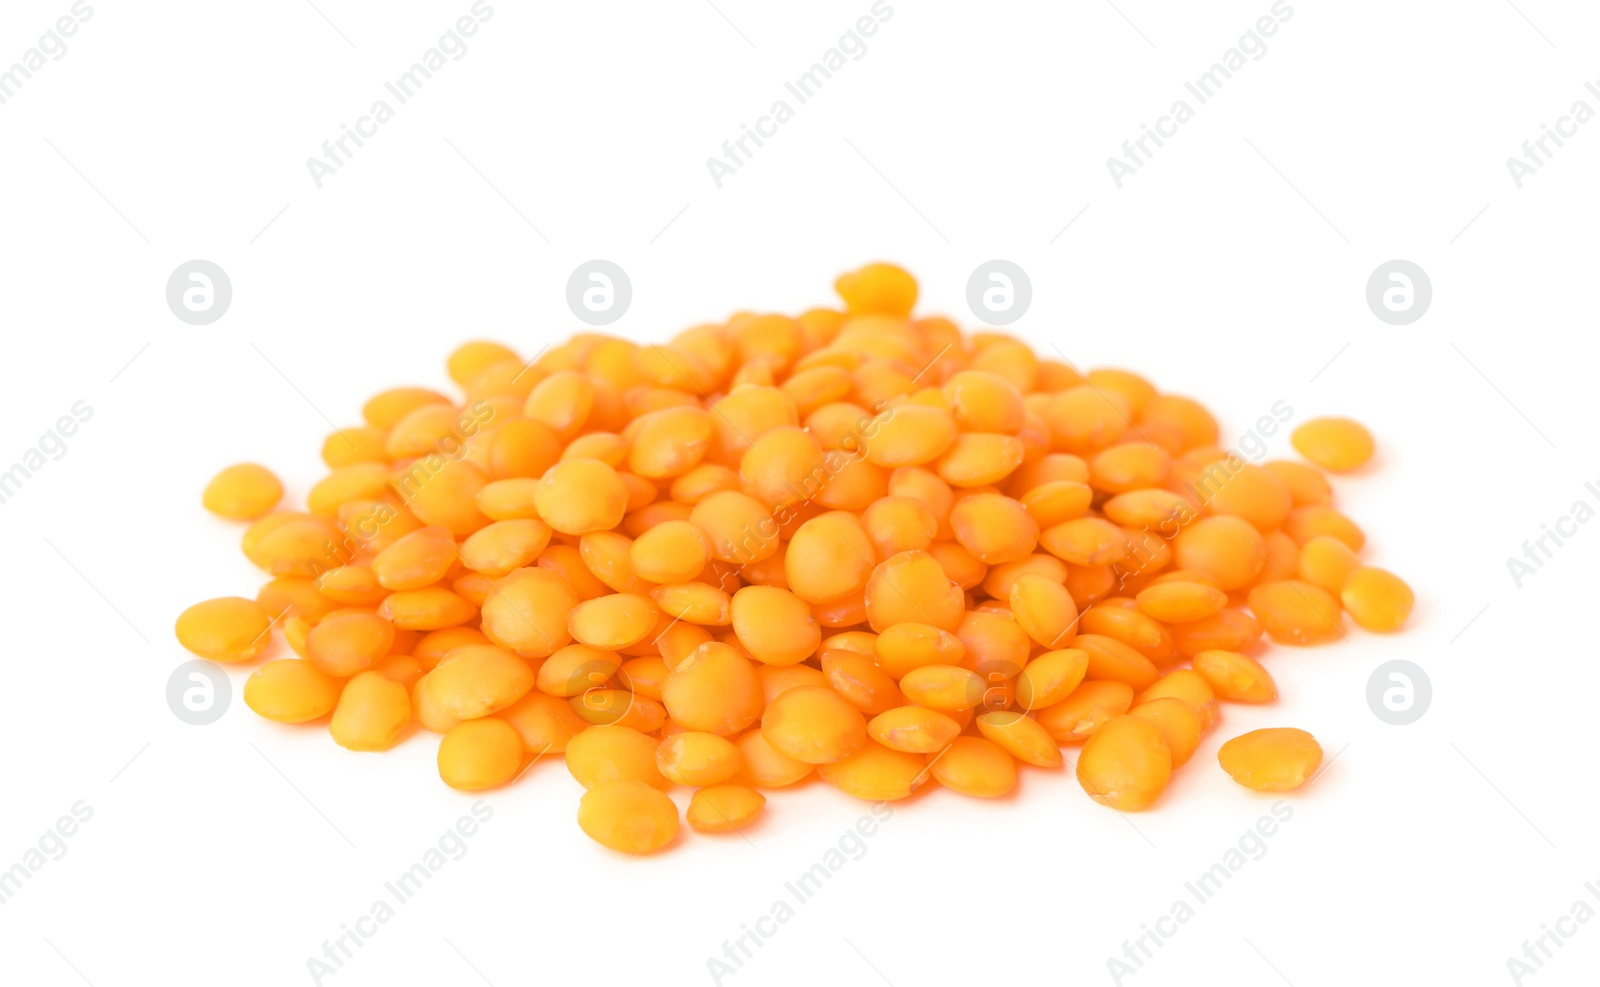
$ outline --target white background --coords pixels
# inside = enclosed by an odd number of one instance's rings
[[[1594,589],[1600,525],[1588,524],[1518,589],[1505,563],[1600,480],[1592,436],[1597,120],[1518,190],[1504,163],[1600,79],[1600,11],[1576,2],[1303,3],[1252,61],[1119,191],[1105,166],[1271,7],[1269,1],[928,4],[903,1],[853,60],[720,190],[704,165],[864,14],[868,0],[519,5],[505,0],[454,60],[319,190],[304,166],[464,13],[468,1],[98,4],[67,48],[0,108],[0,285],[4,292],[0,465],[19,459],[79,399],[95,414],[0,512],[5,644],[0,692],[0,868],[14,863],[80,799],[94,815],[0,912],[0,970],[15,984],[306,984],[308,959],[370,907],[474,801],[439,784],[426,733],[384,756],[346,753],[317,729],[281,729],[236,706],[215,726],[186,727],[165,706],[176,613],[199,598],[252,593],[261,578],[237,553],[238,529],[201,512],[198,492],[217,467],[245,459],[273,465],[299,497],[321,475],[320,440],[376,390],[401,382],[446,386],[443,357],[465,338],[499,338],[528,353],[577,329],[562,288],[578,262],[605,256],[632,275],[634,305],[613,331],[649,340],[744,307],[791,311],[829,302],[838,271],[887,257],[920,275],[924,306],[972,325],[964,284],[977,263],[1003,256],[1032,274],[1034,305],[1015,331],[1086,366],[1127,366],[1212,406],[1232,439],[1281,398],[1302,418],[1340,412],[1368,422],[1382,446],[1374,467],[1337,484],[1338,502],[1368,530],[1370,559],[1409,578],[1419,603],[1405,633],[1269,655],[1283,700],[1266,708],[1232,707],[1155,809],[1128,819],[1089,802],[1069,772],[1027,771],[1013,797],[989,804],[934,790],[908,804],[726,984],[1113,983],[1106,963],[1232,846],[1273,801],[1238,788],[1215,765],[1222,740],[1262,725],[1309,728],[1337,761],[1292,801],[1294,818],[1126,984],[1513,983],[1505,963],[1600,880],[1593,830]],[[705,961],[764,914],[864,811],[825,785],[776,794],[748,839],[694,837],[651,859],[621,859],[587,840],[573,823],[579,787],[554,760],[487,798],[494,818],[326,984],[712,983]],[[214,260],[232,275],[233,307],[214,326],[185,326],[164,305],[167,275],[193,257]],[[1366,277],[1390,258],[1415,260],[1432,275],[1433,308],[1410,327],[1385,326],[1365,306]],[[1432,676],[1434,705],[1414,726],[1386,726],[1366,706],[1367,677],[1390,658],[1414,660]],[[68,0],[12,0],[0,8],[0,67],[69,10]],[[1588,983],[1600,961],[1600,922],[1590,921],[1527,983]]]

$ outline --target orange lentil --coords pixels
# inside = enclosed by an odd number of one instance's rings
[[[256,464],[246,463],[228,467],[217,474],[206,487],[202,499],[205,508],[221,517],[234,520],[255,520],[268,513],[282,499],[283,489],[281,481],[270,470]]]
[[[913,550],[896,554],[874,567],[865,587],[865,614],[873,630],[880,632],[896,624],[907,622],[926,623],[947,630],[954,630],[960,623],[964,607],[962,589],[952,581],[933,557],[925,552]]]
[[[622,663],[617,672],[619,682],[633,693],[659,702],[662,698],[661,691],[666,675],[671,671],[659,655],[647,655],[632,658]]]
[[[861,524],[873,546],[876,560],[882,560],[901,551],[930,549],[938,532],[939,523],[931,508],[919,498],[891,496],[877,500],[861,513]]]
[[[1300,547],[1297,563],[1298,573],[1306,580],[1333,594],[1341,593],[1348,579],[1361,565],[1359,555],[1342,541],[1333,537],[1323,535],[1311,538]]]
[[[475,791],[497,787],[510,782],[520,769],[523,756],[523,747],[520,735],[508,724],[502,720],[491,717],[464,721],[449,729],[438,748],[437,762],[440,776],[449,787],[467,791]]]
[[[704,535],[697,526],[686,520],[664,522],[641,534],[628,548],[628,562],[634,572],[643,579],[658,583],[686,582],[699,574],[709,559],[709,549]]]
[[[430,685],[431,671],[419,677],[411,688],[411,701],[417,724],[426,730],[441,734],[447,733],[460,721],[446,712],[434,698]]]
[[[840,275],[834,286],[846,303],[848,311],[853,314],[883,314],[903,316],[909,314],[917,298],[918,288],[916,281],[902,269],[894,265],[874,262],[854,272]]]
[[[648,596],[626,593],[609,594],[579,603],[570,610],[567,617],[568,629],[573,639],[591,646],[614,650],[630,646],[643,640],[656,626],[659,609]]]
[[[404,686],[408,695],[411,688],[415,683],[427,670],[418,659],[411,655],[390,655],[381,660],[373,666],[373,670]],[[408,710],[408,722],[410,718]]]
[[[990,684],[997,675],[1008,679],[1018,674],[1027,661],[1032,644],[1027,634],[1010,613],[1003,610],[978,609],[965,614],[955,633],[967,650],[962,664],[982,674]]]
[[[869,656],[839,649],[821,652],[822,671],[830,687],[868,716],[878,714],[903,704],[904,698],[894,679]]]
[[[927,665],[909,671],[900,679],[899,686],[906,698],[919,705],[946,712],[967,710],[981,704],[985,688],[985,680],[978,674],[968,669],[950,665]]]
[[[821,630],[814,615],[804,601],[788,590],[769,586],[746,586],[733,594],[730,609],[732,627],[752,658],[767,664],[788,665],[802,661],[814,654],[821,641]]]
[[[369,400],[363,407],[363,416],[370,426],[386,430],[392,427],[413,410],[426,405],[439,403],[450,404],[450,399],[444,395],[427,389],[412,387],[399,387],[380,393]]]
[[[412,713],[407,688],[378,671],[365,671],[351,678],[342,690],[330,723],[330,731],[336,743],[345,748],[358,751],[381,751],[393,746],[403,729],[411,723]]]
[[[1062,756],[1053,738],[1036,720],[1016,711],[991,711],[977,715],[975,722],[981,735],[999,746],[1016,759],[1039,767],[1052,768],[1062,765]]]
[[[1084,741],[1102,724],[1112,717],[1125,713],[1133,705],[1134,689],[1124,682],[1096,680],[1084,682],[1057,703],[1037,709],[1037,720],[1059,744],[1070,744]]]
[[[659,788],[667,787],[669,782],[659,771],[656,740],[636,729],[619,725],[598,725],[585,730],[570,739],[566,745],[565,762],[570,775],[586,788],[621,780],[637,781]]]
[[[497,578],[518,569],[532,564],[549,543],[552,533],[552,529],[541,521],[533,519],[511,519],[488,524],[463,540],[459,547],[459,559],[467,567],[486,576]]]
[[[1365,546],[1365,534],[1352,520],[1325,504],[1310,504],[1291,511],[1284,525],[1285,533],[1302,546],[1314,538],[1320,536],[1330,536],[1343,542],[1354,551],[1359,552]]]
[[[512,705],[535,686],[535,671],[524,661],[508,651],[493,645],[468,645],[453,650],[429,674],[432,697],[440,709],[456,719],[465,720],[485,716]]]
[[[964,590],[971,590],[980,585],[987,574],[989,567],[964,547],[954,542],[936,542],[928,550],[952,581]]]
[[[1040,484],[1021,494],[1019,500],[1041,530],[1085,516],[1093,501],[1093,489],[1086,484],[1065,480],[1057,480]]]
[[[1205,650],[1196,655],[1192,662],[1193,670],[1203,677],[1218,698],[1229,701],[1247,703],[1265,703],[1276,699],[1278,694],[1275,682],[1265,668],[1248,656],[1225,650]]]
[[[652,587],[649,595],[663,613],[677,619],[700,625],[715,626],[728,625],[731,621],[731,599],[728,594],[713,586],[700,581]]]
[[[957,435],[955,440],[936,462],[935,467],[939,477],[954,487],[961,488],[981,487],[1001,481],[1020,465],[1025,458],[1026,450],[1023,440],[1015,436],[991,432],[965,432]]]
[[[539,482],[536,478],[515,477],[495,480],[484,485],[475,496],[476,505],[486,517],[495,520],[526,519],[539,519],[535,499]]]
[[[491,643],[481,630],[469,627],[453,627],[433,631],[423,635],[413,646],[412,653],[422,664],[425,669],[430,670],[450,651],[457,647],[469,644],[486,644]]]
[[[1347,418],[1324,417],[1308,420],[1297,427],[1291,435],[1291,441],[1297,451],[1317,465],[1336,472],[1344,472],[1356,469],[1365,464],[1373,455],[1374,443],[1370,432],[1357,422]]]
[[[963,736],[957,738],[942,752],[928,756],[929,771],[945,787],[970,797],[991,798],[1000,797],[1010,792],[1016,785],[1016,768],[1011,754],[993,741],[982,737]]]
[[[1085,517],[1064,522],[1044,530],[1039,536],[1039,544],[1052,554],[1069,563],[1084,566],[1102,566],[1117,562],[1127,557],[1129,551],[1128,538],[1121,528],[1101,518]]]
[[[1200,570],[1211,575],[1222,590],[1243,588],[1256,578],[1265,564],[1264,545],[1260,532],[1243,518],[1224,515],[1201,519],[1181,530],[1173,540],[1174,561],[1180,568]]]
[[[630,557],[632,539],[615,531],[588,532],[578,538],[579,557],[585,568],[610,589],[620,593],[646,593],[651,586],[634,571]]]
[[[1076,455],[1057,453],[1046,453],[1038,459],[1020,466],[1005,483],[1006,491],[1015,497],[1046,483],[1057,481],[1067,481],[1088,485],[1090,478],[1090,472],[1086,461]]]
[[[1314,467],[1299,462],[1275,460],[1266,462],[1263,466],[1278,476],[1288,490],[1295,508],[1310,505],[1325,505],[1331,500],[1332,490],[1326,478]]]
[[[1292,499],[1286,485],[1273,472],[1255,464],[1244,463],[1234,467],[1224,464],[1213,464],[1207,469],[1221,469],[1225,475],[1213,480],[1207,475],[1200,492],[1207,511],[1214,515],[1237,516],[1247,521],[1260,531],[1270,531],[1281,525],[1293,507]]]
[[[486,438],[488,473],[492,479],[521,478],[537,478],[561,458],[562,444],[556,432],[542,422],[528,418],[513,418],[500,423]]]
[[[1262,624],[1254,617],[1240,610],[1229,608],[1202,620],[1170,626],[1169,630],[1175,647],[1179,653],[1190,658],[1200,651],[1210,648],[1240,651],[1254,644],[1262,635]]]
[[[1068,697],[1082,682],[1088,671],[1088,654],[1080,649],[1065,649],[1045,652],[1031,659],[1019,674],[1015,690],[1017,703],[1025,710],[1035,710],[1054,705]]]
[[[1406,622],[1414,604],[1414,593],[1403,580],[1386,570],[1363,566],[1350,572],[1340,591],[1340,600],[1355,622],[1367,630],[1385,632],[1396,630]]]
[[[1063,646],[1073,637],[1078,620],[1078,609],[1070,594],[1061,583],[1041,575],[1025,574],[1013,582],[1009,594],[1010,607],[1019,626],[1039,645],[1046,648],[1058,648]]]
[[[1137,702],[1142,705],[1164,698],[1174,698],[1183,702],[1195,713],[1202,731],[1209,729],[1215,722],[1217,715],[1217,706],[1215,693],[1204,677],[1192,669],[1177,669],[1166,674],[1139,694]]]
[[[1068,566],[1052,554],[1034,553],[1022,560],[991,566],[981,585],[984,593],[995,599],[1008,599],[1014,581],[1026,574],[1037,574],[1065,584],[1068,574]]]
[[[1145,488],[1159,487],[1165,480],[1171,467],[1171,456],[1166,450],[1148,442],[1131,442],[1110,447],[1098,453],[1089,460],[1090,476],[1095,488],[1114,494],[1120,494]]]
[[[317,588],[318,580],[302,577],[278,577],[263,585],[257,592],[256,603],[271,617],[276,618],[287,614],[298,615],[314,623],[330,613],[340,608],[339,603],[323,595]]]
[[[1129,710],[1130,715],[1141,717],[1156,726],[1168,748],[1171,756],[1171,766],[1175,769],[1188,762],[1197,748],[1203,729],[1199,718],[1185,702],[1175,697],[1160,697],[1139,702]]]
[[[1018,341],[1002,338],[994,338],[979,348],[972,358],[972,369],[988,371],[1004,378],[1020,391],[1031,390],[1036,382],[1039,361],[1032,351]]]
[[[322,459],[327,466],[334,468],[358,462],[385,462],[389,459],[386,451],[387,431],[370,426],[343,427],[325,439],[321,451]]]
[[[470,462],[447,460],[438,470],[429,474],[428,467],[413,466],[403,471],[390,482],[406,499],[406,506],[414,516],[425,524],[442,526],[458,537],[470,534],[487,523],[488,517],[478,506],[478,495],[490,484],[486,475]]]
[[[307,659],[324,672],[339,677],[347,677],[369,668],[379,659],[387,655],[394,639],[395,630],[391,623],[373,612],[351,610],[334,613],[311,629],[306,639]]]
[[[567,622],[568,613],[578,605],[578,598],[566,580],[544,568],[524,568],[515,571],[495,584],[481,611],[483,632],[494,642],[527,658],[547,657],[571,640]]]
[[[380,584],[390,590],[419,589],[436,583],[448,573],[459,557],[455,540],[446,529],[438,527],[424,527],[401,537],[376,554],[372,561],[372,570]]]
[[[737,747],[724,737],[702,732],[684,731],[662,740],[656,751],[657,765],[663,776],[674,783],[695,786],[716,785],[736,775],[743,766],[743,759]]]
[[[947,410],[919,405],[907,404],[887,410],[872,420],[877,424],[876,434],[864,443],[866,459],[875,465],[887,467],[919,466],[931,462],[944,453],[957,440],[956,422]]]
[[[735,779],[742,783],[765,788],[780,788],[795,784],[810,776],[815,770],[815,765],[790,757],[771,744],[758,727],[741,735],[734,741],[743,759],[743,767]]]
[[[396,630],[429,631],[465,624],[477,617],[479,609],[465,598],[444,587],[435,586],[417,590],[393,593],[387,596],[377,608],[377,615],[392,622]]]
[[[771,429],[753,441],[740,460],[739,473],[744,491],[770,508],[809,501],[821,490],[829,477],[823,461],[823,451],[817,441],[809,432],[794,426],[782,426]]]
[[[627,505],[628,489],[613,468],[605,463],[595,459],[573,459],[558,463],[547,470],[533,491],[534,505],[541,519],[557,531],[576,535],[613,528],[621,521]]]
[[[761,719],[761,735],[778,751],[795,760],[810,764],[825,764],[843,760],[867,742],[866,724],[861,712],[829,688],[802,686],[784,691],[769,705]]]
[[[914,705],[905,705],[889,709],[875,716],[866,726],[872,739],[889,748],[910,753],[933,753],[943,749],[962,731],[962,725],[948,714]]]
[[[705,534],[714,558],[741,565],[760,561],[774,554],[778,546],[778,531],[769,509],[758,500],[740,491],[721,491],[707,496],[694,505],[688,519]]]
[[[1300,547],[1287,534],[1280,530],[1274,530],[1263,536],[1263,544],[1265,559],[1263,569],[1256,581],[1263,582],[1294,578],[1299,574],[1299,557]]]
[[[1338,599],[1316,585],[1298,580],[1284,580],[1258,586],[1250,592],[1248,600],[1251,611],[1269,636],[1283,644],[1304,645],[1322,643],[1341,636],[1342,613]]]
[[[750,661],[729,645],[718,642],[709,642],[700,646],[676,664],[662,682],[663,702],[671,718],[691,729],[726,736],[738,733],[761,718],[765,701],[762,685]]]
[[[1159,489],[1134,489],[1109,498],[1100,506],[1107,519],[1126,527],[1147,528],[1166,535],[1175,534],[1179,527],[1194,517],[1197,512],[1192,502],[1180,493]]]
[[[752,788],[730,784],[720,784],[699,789],[692,797],[686,813],[686,819],[692,828],[701,833],[721,833],[739,830],[755,821],[765,804],[766,798]]]
[[[1214,587],[1199,583],[1169,581],[1152,585],[1140,591],[1136,597],[1139,610],[1149,616],[1168,624],[1188,622],[1205,618],[1222,610],[1228,603],[1227,594]]]
[[[677,808],[666,795],[646,784],[629,780],[620,780],[591,787],[580,800],[577,817],[580,828],[595,841],[611,849],[630,854],[646,854],[662,848],[673,841],[679,831]]]
[[[343,685],[340,680],[324,673],[311,663],[300,659],[281,659],[266,663],[254,671],[244,684],[243,697],[248,707],[264,718],[285,723],[300,723],[318,719],[336,709]]]
[[[1218,441],[1219,431],[1216,421],[1204,407],[1192,399],[1173,395],[1156,395],[1145,403],[1140,421],[1142,426],[1168,426],[1180,437],[1180,445],[1185,449],[1211,445]]]
[[[272,619],[262,607],[253,601],[239,597],[224,597],[192,605],[180,615],[176,622],[175,633],[180,643],[188,650],[204,658],[222,662],[247,661],[259,655],[269,644]]]
[[[1099,635],[1114,639],[1135,649],[1159,667],[1170,663],[1178,655],[1174,637],[1167,627],[1131,606],[1114,605],[1103,599],[1099,604],[1083,611],[1077,628],[1080,633]]]
[[[724,466],[712,463],[703,463],[677,476],[669,487],[669,494],[674,500],[691,505],[715,492],[732,490],[737,491],[740,486],[738,474]]]
[[[1295,728],[1267,728],[1253,731],[1234,738],[1223,744],[1218,753],[1219,763],[1236,782],[1245,787],[1260,791],[1285,791],[1297,788],[1315,774],[1322,761],[1323,750],[1311,734]]]
[[[1120,715],[1107,720],[1087,740],[1078,761],[1076,771],[1079,782],[1094,800],[1122,811],[1137,811],[1147,808],[1157,800],[1170,779],[1172,767],[1171,753],[1158,727],[1148,719],[1132,715]]]
[[[1064,584],[1074,599],[1081,605],[1094,603],[1106,596],[1118,585],[1118,575],[1110,565],[1068,565]]]
[[[588,728],[589,724],[576,715],[568,701],[533,690],[511,706],[500,711],[497,715],[513,727],[521,738],[525,752],[537,757],[550,753],[563,753],[571,739]]]
[[[647,733],[656,732],[664,726],[668,718],[664,708],[660,703],[634,694],[624,689],[596,689],[568,699],[569,708],[584,722],[593,725],[613,725],[626,726]]]
[[[349,606],[376,605],[389,595],[389,591],[379,584],[370,566],[350,564],[323,573],[315,582],[315,586],[322,595],[339,603]]]
[[[341,505],[349,501],[375,499],[382,496],[390,480],[390,469],[387,464],[366,462],[336,468],[326,477],[313,486],[307,494],[307,506],[311,513],[326,517],[336,517]]]
[[[907,797],[928,778],[924,759],[916,754],[889,747],[868,739],[857,750],[840,760],[817,765],[817,774],[823,781],[854,797],[873,802],[899,800]]]
[[[956,540],[979,560],[990,565],[1018,561],[1029,556],[1041,540],[1038,524],[1019,501],[994,493],[976,493],[958,499],[950,512],[950,525]]]
[[[1011,382],[998,375],[981,371],[961,371],[952,375],[942,386],[941,393],[949,405],[958,427],[963,431],[1015,434],[1022,426],[1025,411],[1021,395]]]
[[[340,530],[329,520],[311,515],[284,512],[269,514],[254,523],[246,532],[240,544],[248,560],[274,576],[314,577],[324,571],[344,563],[336,548],[342,537]]]
[[[1152,662],[1137,650],[1115,639],[1094,634],[1079,634],[1072,642],[1074,648],[1087,654],[1087,679],[1124,682],[1136,689],[1146,688],[1160,677],[1160,672]]]
[[[1049,428],[1053,450],[1078,455],[1091,454],[1112,444],[1128,428],[1130,411],[1126,398],[1119,394],[1106,392],[1085,383],[1054,394],[1040,409]]]
[[[900,678],[912,670],[927,665],[960,665],[965,657],[966,647],[958,637],[949,631],[926,624],[906,622],[889,626],[874,639],[873,648],[878,663],[894,678]]]

